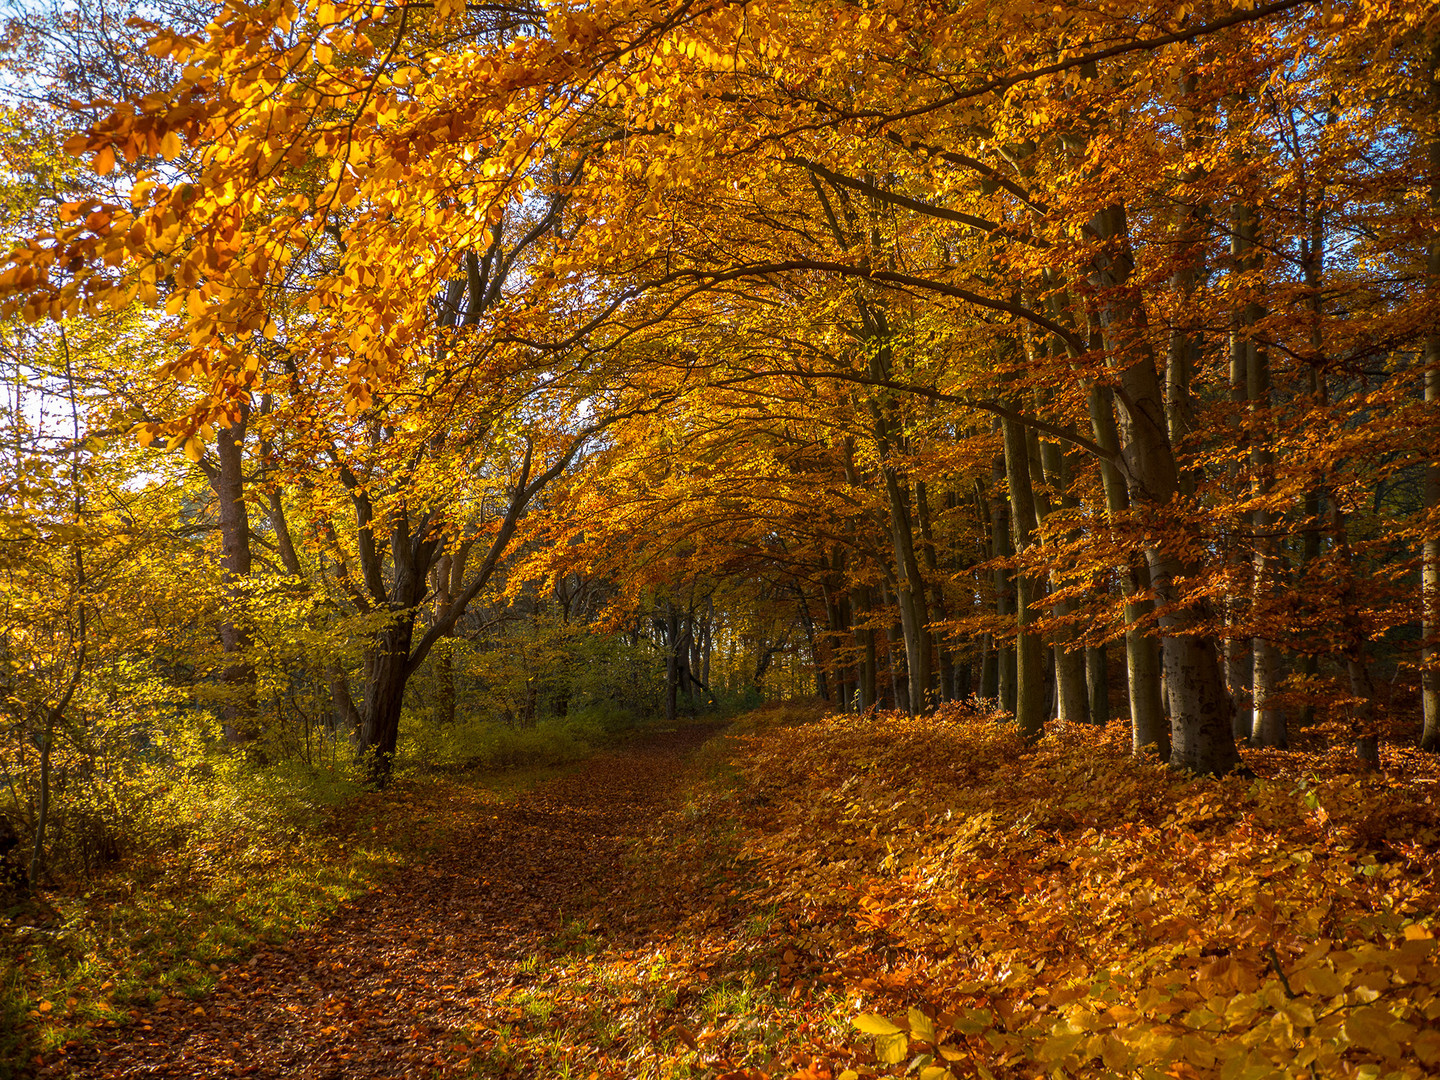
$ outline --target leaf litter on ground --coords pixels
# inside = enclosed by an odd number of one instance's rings
[[[1044,1075],[1206,1078],[1431,1076],[1440,1066],[1440,977],[1435,948],[1440,832],[1435,762],[1386,746],[1384,774],[1363,774],[1342,754],[1270,751],[1246,755],[1257,776],[1204,781],[1126,754],[1124,729],[1060,728],[1032,749],[992,715],[953,706],[921,719],[885,714],[794,724],[756,717],[705,745],[693,731],[608,753],[508,804],[467,803],[455,787],[415,793],[397,814],[455,821],[431,856],[345,904],[321,926],[225,971],[201,1001],[162,1001],[107,1042],[72,1046],[45,1065],[51,1076],[556,1077],[848,1080],[884,1075],[997,1080]]]

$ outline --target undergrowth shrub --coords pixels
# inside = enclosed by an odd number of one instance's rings
[[[466,718],[444,725],[429,723],[408,712],[402,716],[397,746],[396,774],[412,776],[429,771],[488,770],[563,764],[586,756],[606,736],[602,725],[579,718],[544,718],[529,726],[521,727],[496,721]]]

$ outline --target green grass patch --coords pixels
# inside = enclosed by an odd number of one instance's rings
[[[150,851],[114,867],[86,891],[53,891],[0,911],[0,947],[7,958],[0,987],[0,1077],[23,1074],[34,1057],[136,1019],[139,1008],[166,998],[198,998],[210,991],[221,971],[246,957],[257,945],[278,943],[318,925],[345,901],[371,890],[407,864],[440,847],[450,830],[464,827],[478,807],[508,801],[566,770],[552,766],[424,784],[402,781],[384,793],[347,792],[340,798],[299,799],[290,785],[287,798],[248,808],[249,829],[226,838],[218,828],[198,828],[184,845],[170,851]],[[215,797],[224,803],[234,794],[226,788]]]

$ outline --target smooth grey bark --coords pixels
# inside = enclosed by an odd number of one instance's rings
[[[1153,643],[1139,622],[1150,615],[1153,603],[1140,595],[1148,586],[1148,573],[1142,564],[1120,567],[1120,581],[1125,600],[1123,607],[1128,705],[1131,717],[1133,751],[1138,754],[1153,746],[1163,757],[1169,757],[1170,745],[1168,723],[1163,706],[1159,657]],[[1087,399],[1095,441],[1108,452],[1118,452],[1119,437],[1109,388],[1092,385],[1088,390]],[[1100,468],[1108,516],[1112,522],[1129,511],[1131,497],[1120,473],[1111,463],[1102,461]]]
[[[1047,710],[1045,690],[1044,651],[1043,639],[1029,628],[1036,622],[1032,606],[1041,599],[1042,587],[1030,574],[1018,569],[1014,576],[1016,592],[1016,699],[1014,714],[1020,733],[1028,739],[1037,738],[1043,731]],[[1036,529],[1036,514],[1025,429],[1018,421],[1002,420],[1004,457],[1011,512],[1011,538],[1016,554],[1022,557],[1034,542]]]
[[[1053,659],[1056,687],[1056,714],[1059,719],[1082,724],[1091,722],[1087,682],[1085,649],[1075,647],[1075,629],[1063,622],[1053,635]],[[1033,428],[1028,435],[1032,445],[1032,473],[1055,492],[1062,510],[1069,511],[1078,507],[1078,500],[1068,493],[1068,469],[1064,453],[1057,442],[1039,439]],[[1075,602],[1067,599],[1051,601],[1052,614],[1059,620],[1069,620],[1075,609]],[[1036,505],[1042,521],[1050,516],[1051,501],[1036,499]],[[1051,585],[1052,592],[1061,586],[1058,576],[1052,570]],[[1073,539],[1073,530],[1065,530],[1064,539]]]
[[[1085,675],[1089,723],[1102,727],[1108,725],[1111,717],[1109,699],[1109,682],[1106,650],[1103,646],[1087,647],[1084,651]]]
[[[922,541],[922,549],[930,592],[928,611],[930,618],[941,623],[948,621],[949,613],[932,525],[926,485],[922,480],[914,483],[915,502]],[[938,699],[951,700],[955,697],[953,660],[951,651],[943,645],[938,636],[932,631],[927,633],[927,639],[934,648],[939,669]]]
[[[1286,745],[1285,715],[1273,702],[1281,676],[1279,647],[1270,635],[1254,634],[1251,639],[1253,703],[1249,736],[1252,745],[1274,747]],[[1256,341],[1253,328],[1264,314],[1263,307],[1252,297],[1241,307],[1231,352],[1244,351],[1246,399],[1253,432],[1270,405],[1269,352]],[[1252,621],[1265,609],[1276,584],[1278,560],[1271,532],[1277,520],[1272,512],[1260,505],[1252,513]],[[1256,273],[1261,267],[1258,215],[1254,207],[1239,202],[1232,211],[1232,254],[1238,273]],[[1251,491],[1262,498],[1270,490],[1274,456],[1262,438],[1250,438],[1249,459]]]
[[[891,619],[885,623],[889,656],[887,665],[891,689],[891,707],[915,715],[909,697],[909,686],[907,673],[904,669],[905,647],[903,624],[898,620]],[[895,600],[886,583],[881,583],[882,601],[887,608],[895,604]]]
[[[1003,452],[994,463],[994,476],[997,495],[990,503],[991,549],[995,560],[1007,560],[1013,556],[1011,541],[1010,500],[998,496],[999,483],[1005,478],[1005,458]],[[1014,714],[1016,710],[1016,692],[1018,676],[1018,663],[1015,642],[1007,638],[995,644],[997,655],[997,697],[1003,711]],[[1001,619],[1013,619],[1015,602],[1015,574],[1010,567],[997,566],[993,572],[996,614]]]
[[[1178,492],[1178,469],[1165,424],[1164,394],[1146,326],[1146,315],[1129,283],[1134,269],[1124,207],[1115,204],[1098,213],[1090,225],[1106,247],[1092,262],[1091,286],[1096,290],[1107,347],[1118,370],[1119,394],[1115,395],[1116,421],[1131,500],[1153,514],[1173,502]],[[1194,571],[1182,561],[1173,548],[1162,540],[1146,544],[1145,555],[1152,587],[1159,602],[1162,657],[1171,718],[1171,765],[1201,774],[1226,774],[1239,764],[1231,726],[1228,701],[1213,640],[1195,629],[1204,620],[1194,608],[1198,602],[1181,603],[1180,582]]]

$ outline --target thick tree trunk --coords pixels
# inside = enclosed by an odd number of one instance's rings
[[[365,755],[370,780],[378,786],[387,785],[392,774],[405,688],[409,675],[408,665],[413,634],[414,614],[401,610],[394,622],[375,637],[366,664],[367,676],[362,705],[359,744]]]

